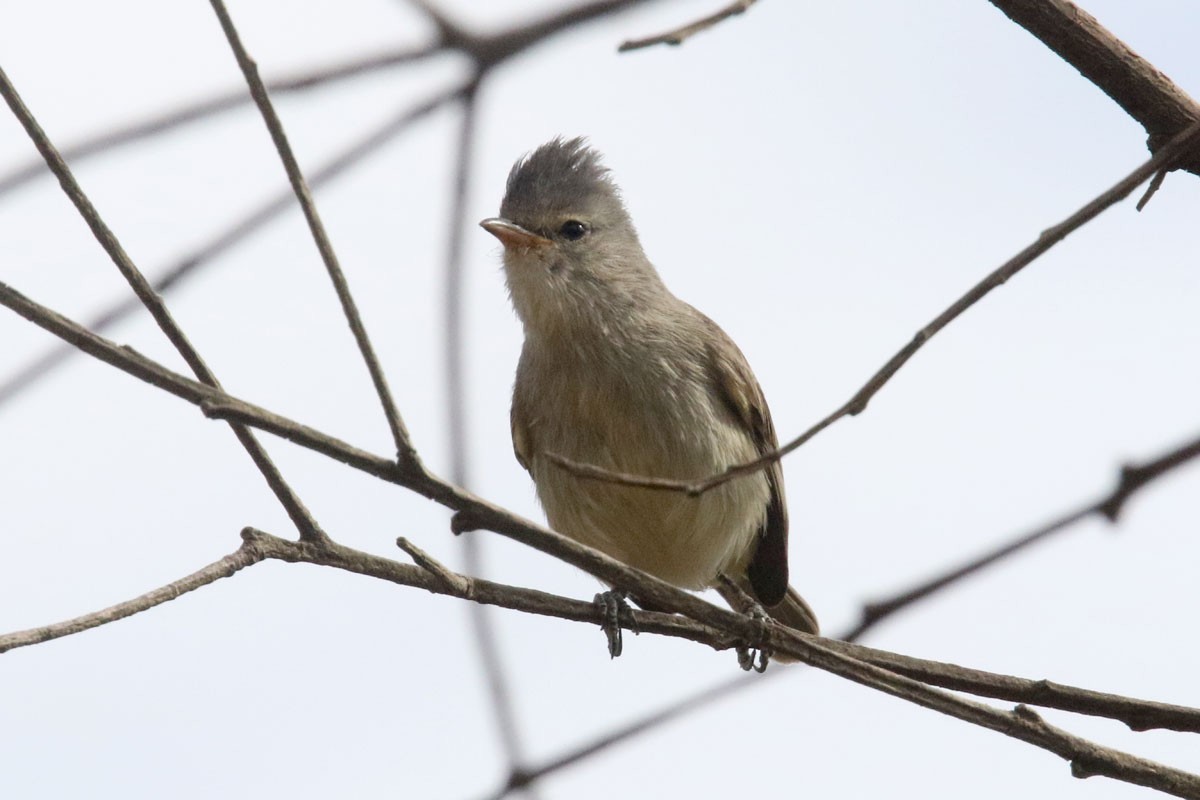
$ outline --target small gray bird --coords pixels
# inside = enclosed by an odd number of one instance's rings
[[[745,357],[718,325],[670,292],[644,253],[632,221],[598,154],[578,139],[549,141],[516,163],[510,172],[499,216],[479,223],[501,241],[507,288],[526,335],[515,378],[510,422],[516,458],[531,474],[550,525],[558,532],[684,589],[699,590],[716,586],[728,598],[722,575],[787,625],[812,634],[818,631],[816,617],[800,595],[788,586],[788,520],[780,464],[731,480],[697,497],[580,477],[548,459],[548,452],[619,473],[684,480],[704,478],[777,449],[777,438],[766,401]]]

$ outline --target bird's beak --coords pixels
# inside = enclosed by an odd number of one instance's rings
[[[506,248],[529,248],[542,247],[552,244],[551,240],[534,233],[508,220],[501,218],[488,218],[479,223],[484,229],[499,239]]]

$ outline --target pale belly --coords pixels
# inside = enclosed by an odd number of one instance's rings
[[[763,473],[736,479],[695,498],[682,493],[643,489],[576,477],[543,457],[535,457],[534,472],[538,493],[551,526],[559,532],[679,587],[698,590],[711,586],[719,573],[744,574],[769,503],[769,487]],[[585,463],[632,474],[691,479],[708,476],[730,465],[748,460],[755,455],[747,438],[723,420],[712,420],[712,426],[683,437],[644,435],[630,448],[626,439],[621,458],[614,457],[611,446],[596,440],[564,455]]]

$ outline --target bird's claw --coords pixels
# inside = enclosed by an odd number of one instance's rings
[[[737,646],[737,654],[739,666],[745,671],[753,670],[761,674],[766,670],[770,662],[771,650],[763,644],[768,639],[767,622],[769,616],[760,604],[755,603],[746,611],[746,615],[757,623],[758,631],[751,646]]]
[[[594,603],[601,612],[601,627],[606,636],[610,658],[619,657],[623,651],[622,627],[626,627],[633,631],[635,635],[639,632],[625,591],[615,589],[595,594]]]

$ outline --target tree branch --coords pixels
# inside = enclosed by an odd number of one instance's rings
[[[1101,25],[1096,19],[1073,3],[1062,0],[989,0],[1014,22],[1027,30],[1099,88],[1146,129],[1150,151],[1156,152],[1179,132],[1200,119],[1200,105],[1162,73]],[[1200,175],[1200,158],[1193,157],[1178,166]]]
[[[132,616],[219,580],[231,576],[240,570],[259,562],[265,557],[257,548],[244,543],[237,551],[185,577],[132,599],[99,611],[54,624],[8,634],[0,635],[0,653],[71,635]]]
[[[269,98],[256,64],[246,50],[222,0],[211,0],[211,4],[271,136],[334,288],[361,355],[366,365],[389,426],[398,457],[405,461],[415,460],[417,456],[368,335],[342,269],[280,120]]]
[[[1115,523],[1125,503],[1134,493],[1171,470],[1200,456],[1200,435],[1174,448],[1151,461],[1140,465],[1122,466],[1117,484],[1108,495],[1092,503],[1066,513],[1054,520],[944,574],[885,600],[869,603],[863,608],[860,622],[841,638],[850,641],[856,640],[884,619],[930,595],[1026,548],[1092,515],[1101,515],[1111,523]]]
[[[88,158],[118,147],[147,139],[174,129],[247,104],[252,98],[240,88],[185,104],[154,116],[91,136],[61,148],[60,152],[65,160],[76,165]],[[359,76],[383,69],[413,63],[440,52],[438,47],[424,46],[417,48],[404,48],[375,55],[353,59],[268,82],[268,90],[274,94],[293,93],[318,87],[328,83]],[[0,176],[0,195],[14,190],[44,173],[44,161],[35,159]]]
[[[687,39],[747,10],[754,4],[757,0],[736,0],[727,6],[710,15],[661,34],[644,38],[627,40],[618,47],[618,52],[626,52],[662,44],[677,46],[683,44]]]

